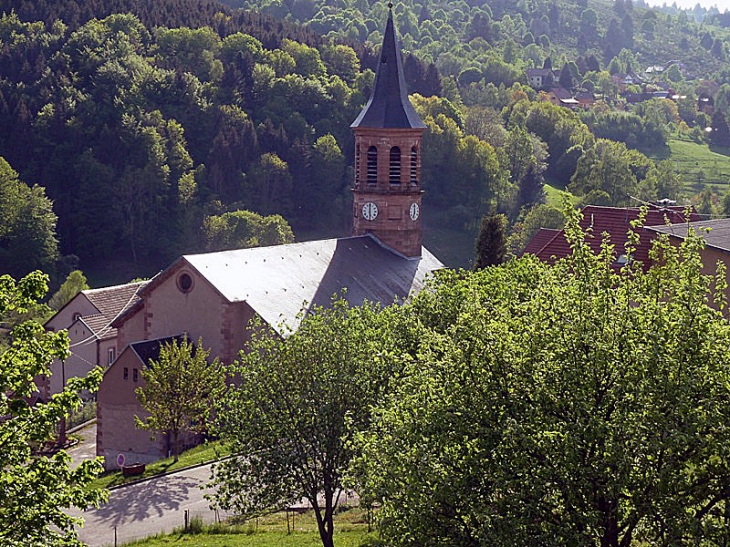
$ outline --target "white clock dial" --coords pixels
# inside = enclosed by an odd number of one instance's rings
[[[376,204],[372,202],[366,202],[362,208],[362,213],[364,218],[371,221],[376,219],[378,214],[378,208]]]
[[[416,203],[412,203],[410,207],[410,212],[409,210],[410,217],[413,221],[417,220],[420,214],[420,209],[418,204]]]

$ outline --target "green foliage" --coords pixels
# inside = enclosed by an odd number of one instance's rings
[[[640,153],[636,156],[631,154],[624,144],[604,139],[598,139],[593,147],[585,152],[578,162],[577,168],[571,180],[570,190],[577,195],[587,196],[596,191],[605,193],[609,201],[606,205],[619,206],[628,203],[630,196],[635,196],[638,183],[637,175],[632,169],[638,159],[647,160]],[[593,201],[585,201],[587,205]]]
[[[630,260],[620,272],[613,268],[618,253],[630,255],[639,236],[632,234],[627,249],[615,249],[606,241],[599,256],[589,249],[573,212],[566,231],[573,253],[552,267],[528,257],[473,273],[444,273],[431,291],[422,291],[405,313],[424,325],[415,359],[404,361],[406,368],[395,393],[378,406],[371,429],[358,437],[363,453],[357,468],[365,482],[361,491],[383,503],[379,517],[380,533],[389,545],[491,545],[546,544],[576,545],[691,544],[721,545],[728,536],[725,493],[730,485],[728,359],[729,325],[715,306],[724,307],[726,270],[718,266],[716,278],[703,274],[700,238],[692,235],[678,247],[661,238],[651,254],[655,265],[647,272]]]
[[[48,303],[49,307],[57,311],[59,310],[75,296],[81,291],[90,288],[86,278],[80,270],[75,270],[70,272],[66,279],[56,293],[53,294]]]
[[[293,232],[281,215],[273,215],[265,217],[245,210],[239,210],[218,215],[206,217],[204,228],[206,243],[205,247],[206,251],[217,251],[292,243],[294,239]]]
[[[208,430],[212,406],[224,393],[226,386],[226,373],[216,357],[211,363],[207,361],[210,352],[202,349],[202,339],[196,346],[185,338],[179,341],[175,339],[161,347],[158,360],[151,360],[148,368],[142,370],[142,375],[145,385],[135,390],[139,403],[148,415],[143,420],[135,416],[136,426],[149,431],[170,434],[172,438],[172,447],[174,462],[178,461],[179,449],[178,442],[181,434],[188,431],[200,433]]]
[[[221,436],[236,456],[219,464],[214,471],[214,481],[219,487],[214,501],[223,508],[232,509],[247,518],[281,509],[293,501],[305,498],[312,504],[317,517],[322,545],[332,547],[333,516],[343,484],[343,475],[354,453],[350,443],[354,432],[364,429],[370,422],[370,407],[382,397],[396,371],[392,366],[392,354],[399,348],[414,342],[404,321],[397,322],[392,308],[380,311],[373,304],[351,309],[344,300],[335,300],[331,308],[318,308],[304,317],[298,330],[291,334],[284,325],[286,338],[281,338],[269,327],[259,324],[252,327],[250,344],[235,371],[240,380],[216,406]]]
[[[18,175],[2,157],[0,157],[0,224],[0,272],[5,272],[15,276],[22,276],[35,269],[41,269],[50,272],[54,272],[56,262],[59,257],[55,228],[57,218],[52,209],[52,202],[46,197],[44,189],[38,186],[30,187],[18,179]]]
[[[474,264],[474,269],[477,270],[503,263],[507,253],[507,238],[506,231],[508,224],[506,216],[502,215],[489,215],[482,218],[480,229],[476,244],[476,258]]]
[[[70,457],[63,450],[50,457],[33,455],[32,448],[41,446],[52,438],[59,420],[81,405],[79,394],[82,390],[96,390],[101,379],[101,369],[95,369],[85,378],[71,378],[63,391],[44,403],[32,405],[27,403],[36,391],[34,378],[50,374],[49,366],[54,358],[65,359],[68,354],[68,339],[65,333],[47,332],[37,321],[27,320],[15,326],[9,334],[9,346],[0,352],[0,415],[4,416],[0,424],[0,496],[4,500],[0,507],[0,544],[11,546],[29,546],[82,545],[73,527],[82,521],[67,515],[66,510],[72,507],[84,508],[105,501],[105,492],[86,488],[102,468],[98,460],[84,462],[75,470],[70,470]],[[47,277],[35,271],[16,283],[10,276],[0,276],[0,321],[4,322],[9,314],[24,314],[47,290]]]

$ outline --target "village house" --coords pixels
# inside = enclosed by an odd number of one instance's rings
[[[422,244],[421,213],[421,138],[425,127],[408,99],[393,19],[389,14],[371,98],[351,126],[355,136],[355,163],[353,193],[353,237],[182,256],[137,291],[135,300],[110,323],[116,331],[117,350],[122,354],[105,373],[97,398],[97,454],[104,457],[106,469],[115,468],[120,461],[146,463],[167,455],[170,445],[162,435],[150,441],[150,433],[135,429],[134,416],[146,417],[136,398],[135,389],[145,385],[140,372],[159,356],[160,345],[173,337],[186,336],[195,343],[200,338],[205,349],[230,364],[246,344],[249,323],[255,316],[284,336],[297,328],[302,316],[317,306],[327,306],[335,293],[343,296],[352,306],[368,301],[385,305],[400,302],[422,289],[430,273],[444,266]]]
[[[529,85],[535,89],[542,89],[551,86],[556,78],[551,68],[532,68],[526,70],[526,73]]]
[[[668,235],[672,243],[678,245],[685,239],[690,231],[703,239],[706,247],[700,251],[703,265],[703,273],[715,276],[717,264],[721,263],[725,266],[726,271],[730,271],[730,219],[726,219],[699,220],[687,223],[681,223],[666,225],[647,226],[646,230],[655,234],[664,234]],[[730,297],[730,289],[727,296]]]
[[[638,219],[642,209],[636,207],[619,208],[589,205],[584,207],[579,225],[584,232],[589,231],[586,242],[595,253],[600,252],[604,234],[608,235],[615,248],[615,258],[614,267],[618,269],[626,263],[625,247],[632,222]],[[685,207],[652,205],[647,212],[643,227],[638,228],[640,240],[633,255],[633,260],[640,261],[644,270],[648,270],[651,266],[649,251],[658,231],[651,227],[664,226],[667,221],[672,225],[681,225],[687,222]],[[534,254],[541,260],[552,264],[556,261],[569,255],[571,251],[563,230],[550,230],[541,228],[527,244],[522,254]],[[689,218],[690,222],[700,221],[699,215],[692,209]]]
[[[579,101],[573,97],[570,91],[562,87],[552,87],[548,92],[548,99],[552,104],[569,108],[574,108],[580,105]]]
[[[96,366],[107,367],[115,360],[118,351],[117,330],[111,323],[139,300],[137,293],[145,286],[145,281],[115,286],[81,291],[48,320],[45,324],[46,329],[52,331],[67,330],[70,342],[70,356],[64,361],[54,360],[50,367],[51,375],[41,377],[36,379],[41,400],[47,401],[51,395],[61,392],[68,378],[85,376]]]

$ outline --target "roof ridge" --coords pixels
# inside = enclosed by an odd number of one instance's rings
[[[149,280],[142,281],[132,282],[116,285],[104,287],[86,289],[79,291],[86,295],[109,291],[117,290],[134,286],[145,284],[149,282]]]

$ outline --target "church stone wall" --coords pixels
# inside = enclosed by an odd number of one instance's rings
[[[176,270],[145,296],[145,339],[150,340],[182,334],[186,334],[191,341],[195,343],[201,338],[205,349],[210,349],[212,357],[223,355],[224,351],[221,334],[225,310],[228,304],[215,289],[193,269],[188,267],[184,261]],[[178,286],[182,275],[189,275],[193,281],[192,286],[186,293]]]

